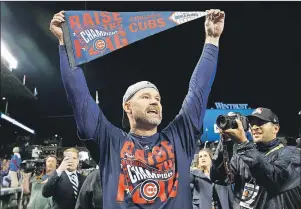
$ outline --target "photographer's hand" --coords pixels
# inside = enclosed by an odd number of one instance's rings
[[[232,139],[233,139],[238,143],[248,142],[247,141],[249,140],[246,137],[246,135],[244,129],[240,120],[238,119],[236,119],[236,120],[238,127],[237,129],[229,129],[222,131],[222,134],[226,134],[228,136]]]

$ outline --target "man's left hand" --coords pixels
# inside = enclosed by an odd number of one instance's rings
[[[215,38],[219,38],[220,37],[222,33],[224,28],[225,14],[224,12],[217,9],[217,10],[210,9],[212,10],[206,10],[207,14],[205,24],[205,28],[207,37]]]
[[[242,123],[239,119],[236,119],[236,124],[237,122],[238,128],[236,129],[229,129],[222,131],[222,133],[227,135],[232,139],[233,139],[238,143],[240,143],[248,141],[248,138],[247,140],[246,136]]]

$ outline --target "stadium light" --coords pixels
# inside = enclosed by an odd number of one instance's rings
[[[8,121],[17,126],[33,134],[35,134],[35,131],[22,124],[14,119],[2,113],[0,113],[1,114],[1,118]]]
[[[4,42],[1,39],[1,57],[2,57],[8,62],[10,71],[12,71],[12,69],[16,69],[18,64],[18,62],[17,61],[9,51]]]

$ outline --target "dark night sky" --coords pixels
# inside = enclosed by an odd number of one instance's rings
[[[214,102],[235,103],[247,103],[253,108],[260,106],[271,108],[279,116],[282,135],[297,136],[298,132],[298,125],[297,114],[301,107],[300,75],[301,67],[301,2],[121,2],[86,2],[86,10],[114,11],[202,11],[212,8],[218,8],[225,11],[226,15],[225,29],[220,42],[220,50],[218,70],[209,99],[208,107],[214,107]],[[59,72],[58,42],[48,29],[50,21],[53,15],[61,10],[85,10],[85,2],[1,2],[1,37],[7,44],[19,62],[19,67],[13,73],[22,80],[23,75],[27,74],[27,86],[32,90],[36,86],[39,93],[39,101],[28,101],[20,100],[10,102],[9,111],[12,116],[37,131],[39,139],[57,133],[66,139],[63,145],[67,146],[79,143],[75,131],[75,123],[72,117],[58,118],[47,118],[47,116],[72,115],[72,110],[67,101]],[[179,110],[188,88],[188,82],[201,53],[204,41],[204,17],[150,37],[84,65],[83,66],[91,93],[95,97],[95,90],[99,91],[100,105],[108,119],[114,124],[120,127],[121,123],[122,110],[121,103],[123,94],[129,85],[140,80],[149,80],[157,85],[163,98],[163,107],[164,117],[161,128],[172,120]]]

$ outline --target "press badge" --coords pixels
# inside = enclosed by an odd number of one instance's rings
[[[240,204],[240,206],[242,206],[249,209],[253,209],[254,205],[253,204],[259,191],[259,186],[256,186],[256,188],[253,184],[247,183],[245,185]]]

